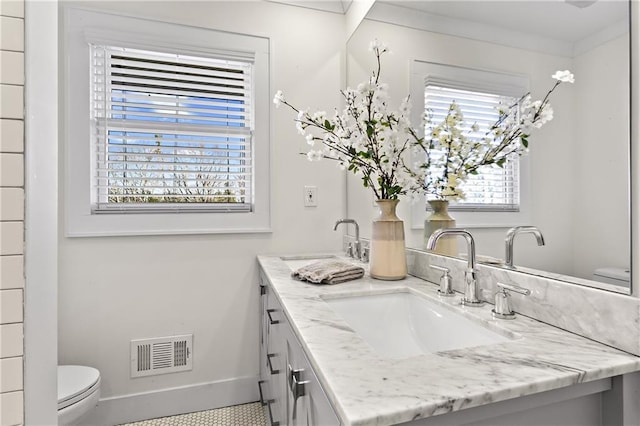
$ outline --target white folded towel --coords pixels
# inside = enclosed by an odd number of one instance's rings
[[[329,259],[331,260],[322,260],[302,267],[292,272],[291,276],[296,279],[307,281],[317,284],[336,284],[351,280],[355,280],[364,276],[364,268],[339,260]]]

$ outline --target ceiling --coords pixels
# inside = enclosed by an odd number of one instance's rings
[[[577,7],[564,0],[513,0],[509,1],[465,0],[436,0],[416,1],[378,0],[379,3],[384,3],[425,13],[481,23],[506,29],[574,43],[623,20],[627,19],[629,3],[627,0],[601,0],[594,2],[580,2],[589,6],[583,8]]]
[[[459,36],[570,57],[575,56],[603,43],[627,33],[629,26],[629,0],[377,0],[366,18],[433,32]],[[265,0],[272,2],[342,14],[346,14],[354,0]]]
[[[345,14],[349,8],[353,0],[322,0],[318,1],[312,0],[266,0],[266,1],[285,4],[302,7],[319,10],[336,13]]]

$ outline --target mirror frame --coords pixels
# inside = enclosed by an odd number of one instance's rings
[[[630,120],[629,173],[630,182],[629,189],[629,210],[631,239],[630,256],[631,278],[630,295],[636,298],[640,297],[640,264],[636,257],[640,242],[640,235],[639,231],[640,219],[636,214],[639,210],[640,196],[640,150],[635,148],[640,141],[640,118],[638,114],[640,110],[640,41],[640,5],[638,0],[629,0],[630,16],[630,36],[629,40],[630,68]]]

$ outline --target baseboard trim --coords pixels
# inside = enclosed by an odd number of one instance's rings
[[[148,392],[118,396],[101,399],[96,409],[82,424],[94,426],[108,426],[154,418],[206,410],[258,401],[259,397],[257,384],[258,380],[257,376],[250,376],[197,384]]]

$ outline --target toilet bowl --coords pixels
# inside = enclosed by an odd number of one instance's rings
[[[617,285],[625,287],[629,287],[630,283],[630,271],[628,268],[610,267],[603,267],[595,270],[593,274],[593,280],[606,283],[611,284]]]
[[[92,367],[72,365],[63,365],[58,367],[58,425],[63,426],[77,425],[79,421],[92,411],[98,403],[100,395],[100,374],[98,370]]]

